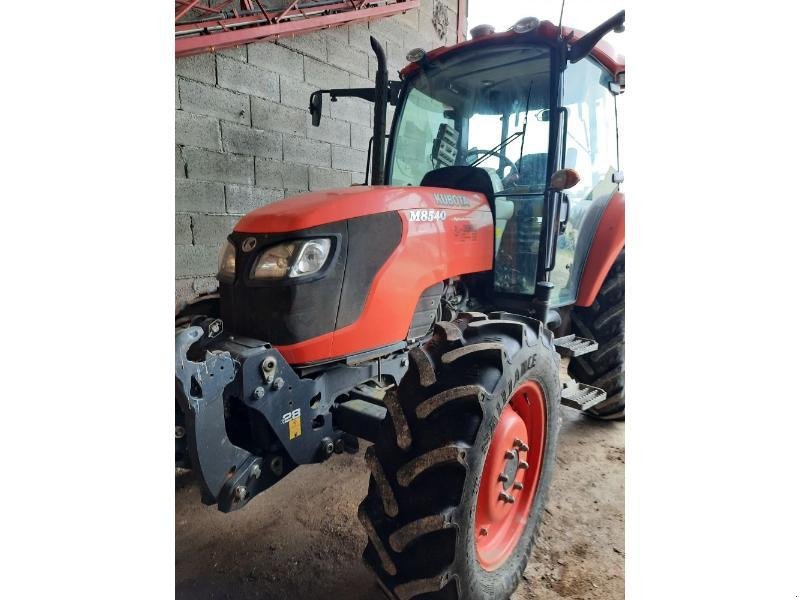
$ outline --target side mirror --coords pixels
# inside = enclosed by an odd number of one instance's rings
[[[320,124],[322,105],[322,95],[321,91],[316,91],[311,94],[310,99],[309,110],[312,116],[312,125],[317,128]]]
[[[556,191],[561,191],[572,188],[580,181],[580,177],[574,169],[567,168],[556,171],[550,179],[550,188]]]

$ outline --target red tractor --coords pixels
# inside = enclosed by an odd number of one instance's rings
[[[364,558],[390,599],[507,599],[519,583],[528,559],[554,467],[560,402],[602,419],[624,416],[624,199],[619,190],[616,101],[624,86],[624,62],[600,38],[623,28],[624,10],[587,34],[526,17],[502,34],[480,26],[469,41],[431,51],[413,50],[398,82],[389,80],[382,46],[372,38],[378,65],[375,88],[319,90],[310,97],[311,122],[319,124],[323,98],[357,97],[374,103],[374,142],[371,149],[371,185],[305,194],[257,209],[239,221],[221,253],[218,294],[202,297],[181,310],[176,321],[176,460],[196,473],[204,501],[226,512],[238,509],[300,465],[324,461],[336,452],[356,452],[359,438],[371,442],[364,455],[372,477],[357,515],[369,536]],[[397,107],[384,151],[387,104]],[[560,382],[560,357],[569,357],[569,383]]]

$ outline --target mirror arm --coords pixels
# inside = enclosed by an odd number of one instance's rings
[[[591,51],[606,34],[613,30],[620,32],[624,30],[625,12],[623,9],[591,31],[584,35],[570,47],[568,56],[571,63],[575,63],[589,55]]]

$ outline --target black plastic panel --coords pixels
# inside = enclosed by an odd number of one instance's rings
[[[377,273],[400,243],[402,232],[402,222],[398,214],[393,211],[348,220],[348,257],[336,328],[339,329],[355,322],[362,313],[368,292]]]

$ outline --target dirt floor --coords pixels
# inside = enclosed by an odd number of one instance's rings
[[[356,509],[367,489],[368,475],[362,452],[356,455],[336,455],[325,464],[300,467],[273,488],[253,500],[243,511],[225,515],[200,503],[198,487],[185,475],[176,479],[176,599],[353,600],[380,600],[383,596],[359,558],[366,538],[356,516]],[[624,424],[590,421],[571,409],[562,408],[563,419],[558,454],[557,467],[535,554],[528,566],[522,583],[510,600],[555,599],[617,600],[624,598]]]

